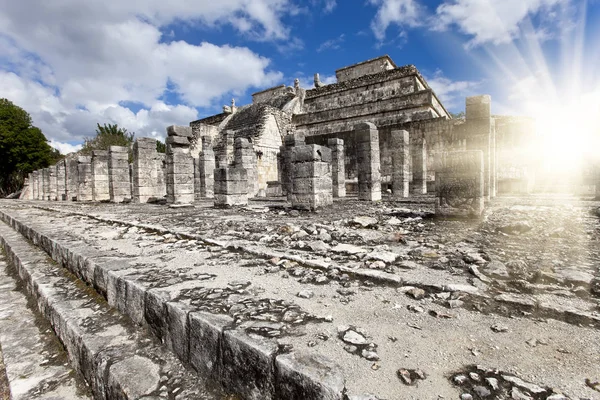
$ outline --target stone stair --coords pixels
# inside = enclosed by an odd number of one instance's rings
[[[1,210],[1,219],[10,226],[0,225],[0,239],[12,264],[16,266],[29,294],[34,297],[42,314],[48,319],[67,350],[72,366],[83,375],[96,399],[156,399],[160,398],[193,399],[215,399],[224,394],[211,386],[212,381],[236,398],[249,399],[346,399],[345,384],[339,369],[327,359],[314,354],[284,351],[272,340],[247,333],[244,327],[236,326],[231,317],[200,311],[187,299],[182,299],[180,294],[197,286],[199,281],[195,279],[183,279],[158,273],[157,280],[145,280],[149,271],[126,256],[100,251],[81,241],[61,240],[21,215],[18,219]]]

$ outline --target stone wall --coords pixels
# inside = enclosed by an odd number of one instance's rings
[[[162,175],[162,160],[159,164],[159,156],[157,150],[156,139],[148,138],[137,138],[133,145],[132,183],[132,201],[135,203],[146,203],[151,198],[162,197],[159,188],[160,175]]]
[[[78,180],[77,201],[83,202],[86,201],[93,201],[93,192],[92,188],[93,184],[92,171],[91,160],[92,162],[92,157],[88,156],[80,156],[77,158],[78,168]]]
[[[76,157],[66,159],[67,169],[67,200],[70,201],[77,200],[78,184],[78,162]]]
[[[394,69],[396,66],[389,56],[385,56],[379,57],[361,62],[353,65],[336,70],[336,77],[338,82],[342,82],[358,78],[367,75],[375,74],[380,72]]]
[[[55,166],[56,170],[57,184],[57,201],[67,201],[67,171],[66,162],[63,158]]]

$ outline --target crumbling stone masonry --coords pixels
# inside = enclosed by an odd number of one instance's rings
[[[281,178],[283,193],[288,196],[288,201],[291,200],[293,182],[292,171],[292,149],[296,146],[300,146],[305,145],[305,138],[304,134],[300,134],[292,134],[284,136],[284,144],[280,147],[281,161]]]
[[[157,161],[159,157],[156,147],[156,140],[151,138],[137,138],[133,145],[132,185],[133,195],[132,201],[135,203],[146,203],[152,197],[159,197],[160,193],[158,188],[159,174],[162,174],[162,168],[160,168]]]
[[[49,168],[48,166],[49,173],[48,171],[49,177],[49,200],[52,201],[56,201],[57,199],[57,182],[56,167],[54,166],[50,166]]]
[[[234,162],[236,167],[240,167],[246,170],[248,183],[248,197],[254,197],[257,195],[259,188],[257,170],[257,160],[252,143],[247,138],[236,138],[234,142]]]
[[[78,184],[78,161],[76,157],[67,161],[67,200],[72,201],[77,200]]]
[[[246,170],[237,166],[233,166],[228,168],[218,168],[214,170],[214,206],[218,207],[243,206],[248,204],[248,178]]]
[[[127,147],[119,146],[110,146],[109,150],[108,163],[109,185],[109,194],[111,202],[122,202],[127,199],[131,199],[131,186],[129,173],[128,152]]]
[[[94,201],[106,201],[110,200],[109,185],[108,151],[104,150],[94,150],[92,153],[92,179],[93,183],[92,188],[92,196]]]
[[[413,193],[418,194],[427,194],[427,146],[426,141],[423,137],[415,143],[413,147],[414,151],[413,160],[413,174],[412,172],[413,180]]]
[[[66,179],[67,175],[66,166],[66,162],[63,158],[55,166],[56,170],[57,186],[57,201],[63,201],[67,200],[67,183]]]
[[[38,172],[37,170],[32,172],[32,180],[31,182],[33,197],[34,200],[38,200],[40,199],[39,190],[39,170]]]
[[[194,164],[193,159],[190,153],[190,139],[192,136],[192,128],[181,126],[169,126],[167,129],[168,136],[166,142],[167,147],[166,154],[166,162],[167,166],[166,181],[167,202],[184,204],[193,203],[195,198],[194,191]]]
[[[441,154],[437,162],[436,171],[436,205],[435,209],[436,215],[448,217],[463,217],[480,218],[484,209],[484,160],[482,151],[454,151]]]
[[[357,162],[358,188],[359,190],[358,199],[365,201],[377,201],[381,200],[380,150],[379,149],[379,134],[377,129],[374,124],[366,122],[358,124],[354,127],[357,146]]]
[[[198,163],[198,168],[199,184],[200,188],[199,193],[200,197],[207,198],[214,198],[214,183],[215,157],[211,142],[211,138],[207,136],[201,137],[202,145],[202,150],[199,156]]]
[[[486,200],[489,200],[491,195],[493,198],[492,169],[492,151],[491,147],[494,140],[492,137],[493,131],[491,115],[491,97],[488,95],[466,97],[467,143],[467,150],[480,150],[483,152],[484,172],[484,193]]]
[[[332,160],[331,164],[332,170],[332,178],[333,198],[339,198],[346,197],[345,176],[345,160],[344,143],[343,139],[333,138],[328,140],[328,146],[331,150],[332,154]]]
[[[42,193],[42,200],[47,201],[49,200],[50,192],[49,168],[43,168],[42,171],[43,186]]]
[[[77,158],[78,166],[78,182],[77,201],[83,202],[84,201],[92,201],[92,168],[91,163],[93,158],[89,156],[80,156]]]
[[[312,210],[333,204],[332,177],[332,170],[331,166],[332,154],[331,149],[323,146],[313,144],[297,146],[292,149],[292,174],[293,180],[291,201],[294,208]]]
[[[409,167],[410,163],[409,152],[410,145],[409,140],[409,133],[404,130],[392,130],[390,134],[390,149],[392,161],[392,196],[396,199],[405,198],[409,196]]]

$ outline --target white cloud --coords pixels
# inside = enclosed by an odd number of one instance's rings
[[[333,11],[337,5],[337,1],[335,0],[325,0],[324,12],[327,13],[329,13]]]
[[[375,36],[379,41],[383,41],[386,35],[386,31],[390,25],[398,25],[401,30],[407,27],[415,27],[420,26],[424,11],[422,6],[415,0],[367,0],[370,4],[379,7],[377,12],[371,23],[371,28]]]
[[[473,0],[457,0],[450,2],[446,2],[438,6],[435,17],[431,19],[432,29],[442,31],[446,30],[452,25],[456,25],[460,31],[473,37],[467,44],[467,48],[486,43],[498,44],[509,43],[520,34],[520,24],[530,16],[544,13],[543,17],[547,19],[555,19],[556,15],[555,7],[568,4],[571,0],[487,0],[483,1]],[[545,28],[541,27],[539,34],[543,34]]]
[[[317,52],[321,52],[327,50],[337,50],[341,48],[341,44],[345,41],[345,34],[342,34],[336,38],[327,40],[325,42],[321,43],[317,49]]]
[[[218,2],[177,0],[167,2],[156,0],[108,0],[101,2],[24,0],[20,1],[0,0],[0,93],[31,113],[35,123],[55,143],[72,143],[94,133],[96,122],[116,122],[141,135],[163,134],[168,124],[186,124],[197,117],[196,107],[211,106],[227,93],[240,94],[251,88],[270,87],[282,79],[282,73],[268,69],[271,61],[245,47],[173,41],[171,23],[209,28],[229,24],[245,36],[264,41],[284,42],[289,39],[289,30],[282,22],[282,16],[296,14],[297,8],[287,0],[223,0]],[[170,106],[160,100],[165,93],[175,94],[186,105]],[[142,109],[135,113],[119,104],[129,102],[141,105]]]
[[[68,143],[55,141],[56,140],[53,140],[49,142],[50,146],[58,150],[60,153],[65,155],[74,152],[78,151],[82,148],[81,144],[77,145],[73,145]]]
[[[465,97],[476,94],[474,92],[481,84],[481,82],[471,81],[454,81],[444,76],[441,70],[437,70],[432,77],[426,79],[427,83],[432,89],[447,109],[464,108],[464,101]]]

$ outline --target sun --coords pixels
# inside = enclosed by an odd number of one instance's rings
[[[536,139],[537,145],[532,150],[537,153],[537,158],[543,170],[561,174],[576,173],[581,170],[583,166],[591,162],[595,163],[600,161],[600,154],[598,150],[600,143],[600,91],[585,94],[564,102],[557,101],[550,103],[540,102],[534,114],[536,122]]]

